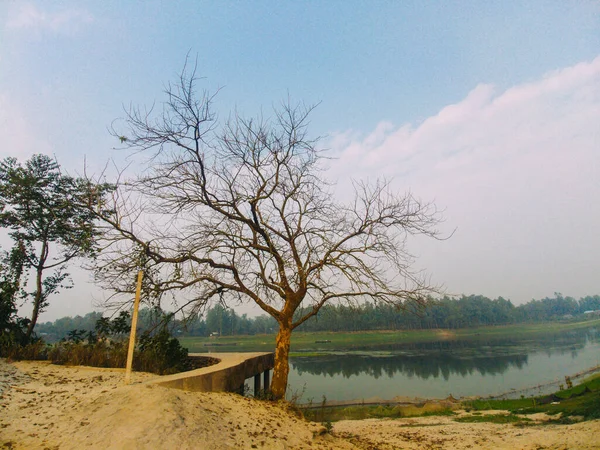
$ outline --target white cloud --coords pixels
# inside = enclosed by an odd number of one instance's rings
[[[81,9],[71,9],[55,12],[44,12],[32,4],[28,3],[24,4],[20,4],[19,8],[13,10],[7,23],[7,28],[18,30],[23,29],[23,30],[39,32],[47,32],[70,35],[75,33],[85,26],[93,22],[95,18],[88,12]]]
[[[384,122],[365,138],[352,131],[335,135],[329,145],[339,158],[331,168],[344,187],[346,178],[395,177],[394,182],[399,189],[406,188],[446,208],[447,229],[458,227],[456,235],[448,242],[420,245],[424,264],[453,292],[478,293],[509,296],[518,301],[552,294],[555,290],[571,295],[598,294],[600,287],[596,281],[600,265],[596,256],[600,253],[600,239],[597,225],[600,220],[600,150],[600,58],[547,74],[541,79],[500,92],[492,85],[478,85],[458,104],[447,106],[421,123],[394,126]]]

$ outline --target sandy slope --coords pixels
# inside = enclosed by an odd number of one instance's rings
[[[447,417],[425,417],[416,419],[343,421],[336,423],[334,431],[337,436],[349,438],[354,437],[359,439],[361,443],[381,450],[396,449],[523,449],[531,450],[554,449],[558,450],[593,449],[600,449],[600,421],[585,422],[572,425],[543,425],[523,427],[516,427],[512,425],[500,425],[488,423],[458,423]]]
[[[600,448],[600,420],[573,425],[518,428],[508,425],[476,424],[459,424],[446,417],[433,417],[416,419],[345,421],[335,424],[334,435],[320,434],[321,426],[303,421],[287,410],[285,406],[245,399],[233,394],[192,393],[141,384],[154,375],[134,374],[134,384],[127,386],[122,385],[123,373],[119,371],[54,366],[46,363],[21,362],[9,365],[0,359],[0,448],[33,449],[249,449],[254,448],[277,449],[385,449],[408,448],[414,449],[463,448],[585,449]]]
[[[43,363],[21,362],[10,365],[2,362],[0,366],[0,389],[4,390],[0,404],[0,447],[24,449],[50,448],[71,449],[225,449],[266,448],[270,449],[303,448],[355,448],[352,444],[327,436],[313,436],[322,426],[305,422],[277,405],[246,399],[234,394],[194,393],[140,384],[155,375],[145,374],[134,374],[132,386],[123,386],[123,371],[62,367]]]

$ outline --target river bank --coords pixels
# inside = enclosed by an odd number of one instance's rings
[[[318,356],[331,351],[341,351],[358,347],[369,347],[393,344],[414,344],[443,341],[480,341],[509,338],[533,338],[551,333],[563,333],[568,331],[591,327],[600,326],[600,319],[590,319],[581,321],[576,320],[527,324],[490,326],[471,328],[451,329],[409,330],[382,330],[347,332],[293,332],[291,346],[291,356]],[[218,347],[218,351],[274,351],[275,345],[275,334],[264,334],[262,335],[244,335],[211,337],[191,336],[178,338],[182,345],[191,352],[207,352],[213,347]]]
[[[510,424],[456,422],[456,418],[471,414],[461,410],[454,417],[442,416],[380,420],[341,421],[334,424],[329,434],[321,424],[308,422],[295,414],[288,404],[263,402],[231,394],[186,392],[158,387],[149,387],[141,383],[156,375],[135,372],[132,385],[123,386],[123,372],[119,370],[103,370],[92,368],[55,366],[44,362],[28,362],[8,363],[0,360],[0,446],[13,449],[193,449],[373,449],[424,448],[461,449],[472,448],[570,448],[587,449],[598,448],[596,436],[600,433],[600,420],[567,425],[544,425],[545,415],[537,415],[528,427],[516,427]]]

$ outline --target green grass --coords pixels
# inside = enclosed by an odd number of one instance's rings
[[[324,406],[312,408],[306,408],[302,409],[305,418],[312,421],[321,422],[333,422],[341,420],[359,420],[371,418],[398,418],[454,415],[452,408],[432,402],[421,406],[413,405],[366,405],[338,406],[332,407]]]
[[[497,410],[506,410],[510,411],[523,409],[534,405],[534,398],[525,398],[523,399],[494,400],[480,399],[461,402],[467,411],[476,410],[474,411]]]
[[[573,388],[561,391],[557,391],[551,399],[547,396],[543,396],[531,398],[507,400],[487,400],[483,399],[463,402],[463,406],[468,410],[507,410],[513,413],[524,414],[530,414],[544,412],[550,415],[559,415],[563,418],[578,416],[588,419],[600,419],[600,374],[588,378]]]
[[[596,374],[589,377],[585,379],[579,384],[569,389],[556,392],[555,395],[561,398],[566,399],[576,396],[582,395],[586,389],[592,391],[596,391],[600,390],[600,374]]]
[[[461,423],[481,423],[488,422],[486,423],[505,424],[512,424],[519,425],[525,422],[531,422],[531,419],[520,417],[514,414],[490,414],[486,415],[476,415],[460,417],[453,420]]]
[[[328,354],[329,353],[323,352],[319,352],[313,351],[311,352],[307,351],[304,351],[300,352],[290,352],[290,357],[312,357],[327,356]]]
[[[429,342],[447,339],[458,340],[476,340],[520,337],[525,338],[548,333],[556,333],[583,328],[600,325],[600,319],[578,322],[552,322],[536,324],[526,324],[472,328],[453,330],[425,330],[391,331],[337,332],[321,332],[317,333],[297,332],[292,333],[291,350],[294,356],[317,356],[329,351],[347,350],[356,347],[365,347],[378,345]],[[198,352],[265,351],[273,351],[275,346],[275,334],[257,335],[223,336],[218,338],[200,337],[179,337],[181,344],[193,353]],[[329,339],[330,343],[315,343]],[[219,346],[208,346],[204,344],[219,344]]]

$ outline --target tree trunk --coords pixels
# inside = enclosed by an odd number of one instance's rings
[[[277,400],[285,397],[287,386],[289,370],[289,353],[292,329],[291,324],[291,317],[290,320],[284,320],[279,323],[280,328],[279,329],[276,340],[275,360],[273,376],[270,391]]]
[[[43,269],[38,268],[36,272],[36,291],[34,297],[33,305],[33,309],[30,324],[29,322],[26,334],[27,341],[29,341],[32,334],[38,318],[42,297],[43,291],[42,293],[43,285],[42,281]]]

